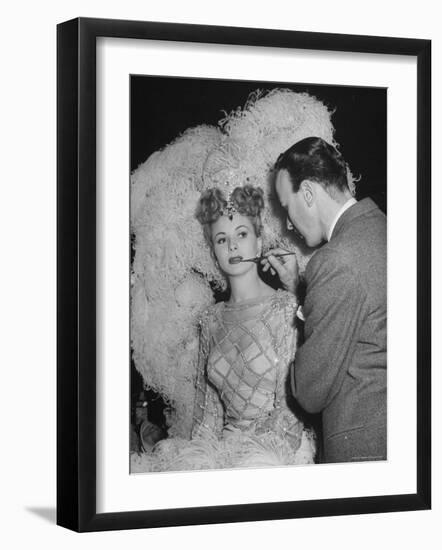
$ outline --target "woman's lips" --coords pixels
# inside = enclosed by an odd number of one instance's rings
[[[237,264],[241,262],[242,260],[242,256],[237,256],[229,258],[229,264]]]

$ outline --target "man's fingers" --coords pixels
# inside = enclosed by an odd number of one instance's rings
[[[282,262],[277,258],[274,257],[274,256],[270,256],[267,258],[270,265],[273,269],[275,271],[280,275],[281,271],[285,270],[284,269],[284,266]]]
[[[267,272],[270,267],[270,264],[267,259],[268,258],[265,258],[261,260],[261,264],[263,272]]]
[[[262,271],[267,272],[270,268],[270,273],[274,276],[277,271],[279,275],[279,268],[283,267],[283,265],[278,259],[273,256],[268,257],[261,260],[262,267]]]

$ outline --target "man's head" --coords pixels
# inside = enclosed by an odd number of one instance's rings
[[[316,246],[326,239],[327,231],[340,207],[352,196],[348,186],[346,163],[338,151],[322,139],[317,137],[311,137],[298,142],[281,154],[275,165],[276,177],[276,191],[282,206],[286,209],[288,216],[288,223],[292,224],[305,239],[308,246]]]

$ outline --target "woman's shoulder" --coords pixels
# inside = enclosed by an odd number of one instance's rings
[[[223,302],[217,302],[219,303],[214,303],[210,305],[200,314],[199,319],[199,324],[204,327],[208,327],[212,322],[214,322],[221,311],[223,307]]]

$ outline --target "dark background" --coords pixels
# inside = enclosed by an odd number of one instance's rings
[[[375,88],[319,85],[299,83],[220,80],[132,75],[130,81],[130,146],[131,172],[135,169],[155,151],[164,147],[188,128],[202,124],[216,125],[225,113],[244,106],[250,93],[258,89],[265,91],[275,88],[288,88],[296,92],[306,92],[320,100],[333,111],[332,120],[335,130],[335,139],[340,145],[340,150],[355,177],[362,177],[356,185],[356,196],[359,200],[369,195],[386,213],[387,141],[387,89]],[[164,405],[161,399],[152,392],[143,395],[149,402],[149,419],[158,424],[163,424],[162,410]],[[134,412],[139,405],[143,380],[131,364],[132,421],[136,416]]]
[[[130,148],[131,171],[141,164],[155,151],[165,146],[188,128],[202,124],[215,125],[227,113],[245,104],[249,94],[257,89],[268,90],[278,87],[288,88],[296,92],[306,92],[316,97],[334,111],[332,121],[335,128],[335,139],[341,146],[340,150],[355,176],[362,176],[357,188],[357,199],[370,195],[386,211],[386,122],[387,90],[383,88],[372,88],[302,84],[293,84],[281,82],[236,81],[143,76],[131,76]]]

